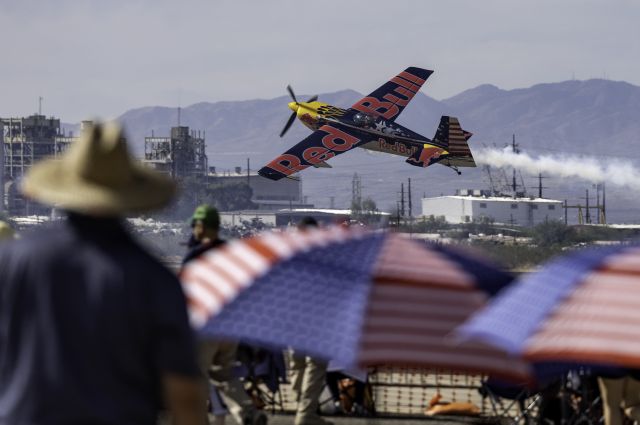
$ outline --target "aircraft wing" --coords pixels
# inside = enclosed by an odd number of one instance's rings
[[[431,74],[434,71],[413,67],[409,67],[367,96],[355,103],[351,108],[355,110],[391,121],[395,120],[408,104]]]
[[[371,140],[363,140],[347,127],[336,123],[324,125],[284,153],[273,160],[258,171],[259,175],[274,180],[279,180],[312,166],[322,167],[327,165],[325,161]]]

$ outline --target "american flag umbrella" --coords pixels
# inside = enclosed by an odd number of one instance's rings
[[[562,371],[575,366],[640,368],[640,247],[636,245],[623,245],[615,247],[588,249],[557,259],[535,272],[517,281],[494,298],[486,309],[479,312],[458,330],[465,340],[482,341],[514,355],[518,355],[535,365],[538,374],[548,374],[551,370]]]
[[[511,276],[467,255],[409,240],[393,233],[376,233],[337,227],[278,233],[266,233],[255,237],[230,242],[223,248],[209,252],[188,264],[180,275],[188,302],[192,321],[202,336],[234,339],[269,347],[288,347],[347,366],[360,367],[372,365],[408,365],[481,372],[504,371],[503,363],[510,365],[507,375],[518,378],[528,376],[527,366],[483,344],[467,343],[461,345],[448,335],[494,293],[511,280]]]

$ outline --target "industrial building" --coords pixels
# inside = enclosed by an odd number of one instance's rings
[[[207,174],[208,160],[205,152],[206,147],[204,134],[197,131],[190,131],[189,127],[183,126],[171,127],[170,137],[157,137],[153,135],[149,137],[145,137],[145,154],[143,162],[160,172],[164,173],[175,179],[192,178],[205,176]]]
[[[237,166],[234,171],[216,172],[214,168],[209,169],[204,132],[194,131],[185,126],[172,127],[168,137],[158,137],[153,134],[149,137],[145,137],[145,150],[143,162],[149,166],[176,179],[198,179],[196,184],[223,185],[247,183],[252,190],[252,201],[260,211],[273,211],[281,209],[309,208],[314,206],[303,201],[302,184],[299,178],[288,178],[277,182],[264,178],[253,172],[247,173]],[[18,187],[23,176],[32,165],[47,157],[60,155],[76,138],[71,134],[67,135],[62,133],[60,120],[39,114],[23,118],[0,118],[0,133],[3,137],[0,152],[0,201],[0,211],[6,211],[12,215],[48,214],[50,209],[31,202],[20,194]],[[82,122],[82,128],[91,122]]]
[[[489,196],[489,191],[475,190],[459,190],[455,196],[442,196],[422,199],[422,216],[444,217],[446,222],[454,224],[466,223],[488,218],[496,223],[500,223],[530,227],[546,221],[555,220],[564,221],[563,201],[529,197],[505,197]]]
[[[26,215],[47,212],[47,209],[24,198],[18,190],[21,179],[32,165],[47,157],[59,155],[75,139],[72,135],[68,136],[62,133],[59,119],[38,114],[34,114],[25,118],[0,118],[0,124],[2,137],[0,153],[0,211],[5,211],[13,215]]]
[[[239,166],[232,171],[216,172],[215,167],[208,167],[208,159],[206,153],[205,132],[193,131],[184,126],[171,127],[171,133],[169,137],[158,137],[154,135],[145,138],[145,154],[143,162],[158,171],[165,173],[175,179],[191,178],[200,180],[198,184],[217,185],[223,186],[244,183],[248,184],[253,193],[252,200],[258,210],[278,210],[284,208],[292,208],[313,207],[303,202],[301,181],[297,178],[285,179],[276,182],[260,176],[256,173],[243,171]]]
[[[304,208],[298,208],[296,209],[284,209],[277,211],[268,211],[264,210],[248,211],[223,212],[220,214],[222,225],[227,227],[240,226],[245,223],[250,223],[254,224],[258,222],[271,227],[281,227],[295,225],[301,221],[304,217],[312,217],[317,220],[319,224],[328,225],[346,222],[350,222],[352,218],[352,210]],[[387,227],[390,214],[382,212],[378,212],[381,227]]]

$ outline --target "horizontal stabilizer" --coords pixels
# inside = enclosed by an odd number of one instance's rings
[[[424,144],[423,148],[417,151],[411,156],[407,158],[406,162],[412,165],[420,167],[427,167],[433,164],[442,160],[447,157],[449,153],[445,150],[439,147],[429,144]]]

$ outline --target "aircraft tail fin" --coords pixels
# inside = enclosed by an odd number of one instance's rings
[[[442,116],[434,138],[434,141],[444,144],[449,155],[440,162],[444,165],[458,167],[475,167],[476,165],[467,141],[473,134],[462,129],[457,118],[448,116]]]

